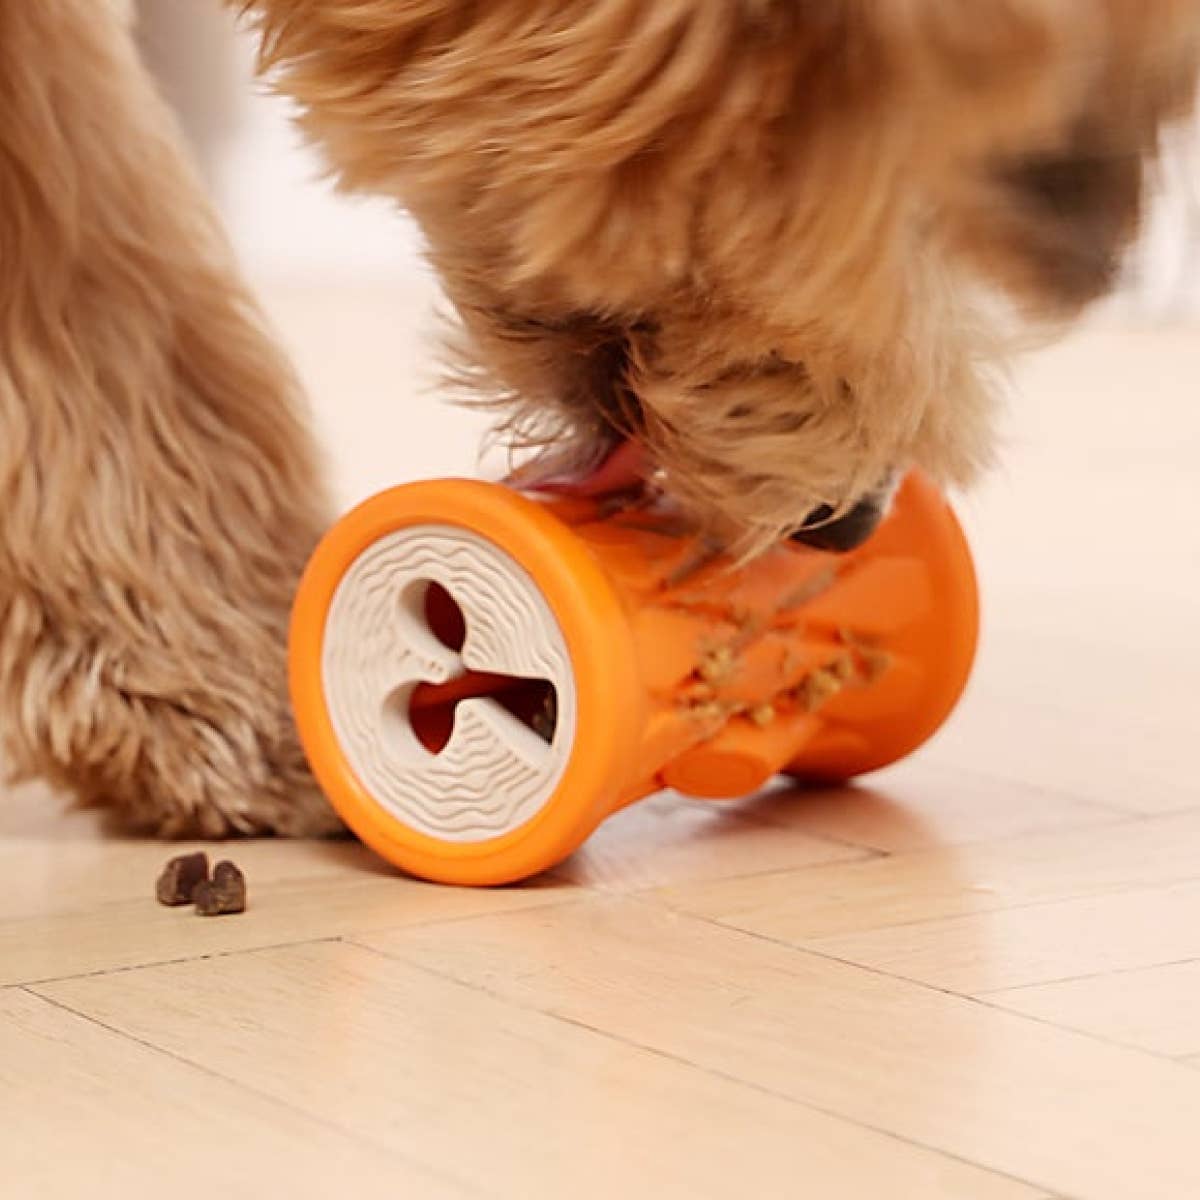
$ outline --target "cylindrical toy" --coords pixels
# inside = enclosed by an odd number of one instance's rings
[[[369,499],[335,525],[315,552],[298,592],[291,631],[291,687],[298,728],[318,780],[349,827],[379,854],[412,874],[449,884],[488,885],[516,881],[553,866],[579,847],[607,815],[663,787],[708,800],[748,795],[780,772],[830,782],[873,771],[910,753],[936,731],[957,703],[971,670],[978,630],[977,592],[970,554],[952,510],[932,484],[915,474],[903,483],[889,514],[866,546],[842,556],[783,543],[744,567],[706,558],[698,541],[650,513],[587,500],[533,498],[498,484],[448,479],[402,486]]]

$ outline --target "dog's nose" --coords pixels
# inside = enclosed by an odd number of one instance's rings
[[[834,510],[828,506],[822,506],[811,513],[802,528],[792,535],[792,540],[819,550],[838,552],[847,552],[861,546],[877,528],[883,514],[883,507],[877,499],[867,497],[839,516],[834,516]]]

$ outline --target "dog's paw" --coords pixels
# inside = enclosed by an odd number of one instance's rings
[[[7,636],[0,637],[0,676],[9,679],[8,689],[0,689],[0,721],[8,764],[19,777],[40,776],[65,789],[85,805],[105,807],[120,826],[169,838],[251,835],[318,836],[337,833],[342,827],[312,778],[292,722],[286,692],[283,618],[277,613],[261,622],[245,619],[211,596],[207,624],[179,619],[167,638],[143,628],[137,641],[115,632],[81,638],[77,627],[48,624],[36,597],[18,595],[9,606]]]
[[[131,724],[130,770],[103,778],[83,799],[110,807],[119,823],[166,838],[268,835],[311,837],[337,834],[343,827],[315,784],[283,705],[273,696],[265,696],[259,713],[205,713],[168,705],[152,705],[137,712]]]

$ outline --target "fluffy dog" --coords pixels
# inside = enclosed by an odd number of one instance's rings
[[[1192,0],[430,0],[248,0],[263,34],[263,63],[304,109],[304,124],[349,187],[392,194],[418,218],[466,334],[466,373],[484,396],[504,405],[517,438],[567,448],[578,470],[593,464],[614,436],[632,435],[649,447],[668,491],[702,517],[754,547],[810,523],[846,514],[842,541],[868,532],[896,471],[916,463],[944,482],[967,482],[989,455],[987,367],[995,331],[977,292],[998,284],[1026,311],[1059,319],[1111,284],[1119,251],[1136,229],[1145,169],[1161,125],[1192,97],[1200,31],[1200,7]]]
[[[994,292],[1036,318],[1066,318],[1111,285],[1120,249],[1134,233],[1160,126],[1191,101],[1200,46],[1200,9],[1190,0],[325,0],[239,0],[261,31],[263,65],[292,97],[347,188],[391,194],[418,218],[462,327],[463,377],[504,414],[513,442],[544,447],[557,468],[586,474],[628,437],[647,449],[665,491],[717,534],[750,550],[784,534],[847,547],[871,530],[897,472],[917,464],[944,482],[967,482],[990,454],[988,369],[995,352]],[[11,759],[162,833],[315,832],[332,825],[303,768],[283,701],[283,627],[293,583],[326,515],[293,379],[263,333],[114,8],[96,0],[0,0],[0,714]]]
[[[336,825],[307,772],[286,704],[284,645],[288,607],[300,571],[328,517],[311,442],[291,371],[262,329],[178,141],[175,128],[137,57],[126,14],[108,0],[0,0],[0,734],[7,766],[63,786],[84,801],[108,805],[134,826],[171,835],[271,831],[310,834]]]

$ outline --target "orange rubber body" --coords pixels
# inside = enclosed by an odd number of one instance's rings
[[[944,723],[962,694],[974,661],[979,621],[976,576],[963,534],[949,505],[931,483],[915,473],[904,481],[889,514],[864,547],[842,556],[783,543],[742,568],[723,560],[705,561],[696,540],[638,509],[604,514],[594,501],[531,498],[497,485],[455,479],[407,485],[372,498],[334,526],[313,557],[296,599],[291,638],[291,683],[297,724],[314,770],[333,805],[362,840],[407,872],[448,883],[482,885],[510,882],[547,870],[578,848],[606,815],[665,787],[699,798],[731,798],[753,793],[781,772],[812,780],[839,781],[881,768],[913,752]],[[324,701],[320,669],[324,621],[347,566],[376,539],[399,528],[430,523],[467,528],[509,554],[533,578],[564,633],[577,691],[577,719],[571,757],[553,795],[526,825],[483,843],[442,842],[411,829],[372,799],[341,752]],[[451,682],[456,695],[485,694],[494,683],[483,676]]]

